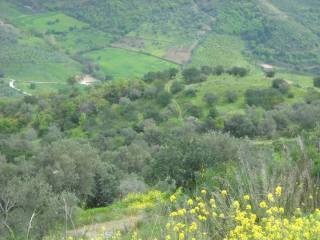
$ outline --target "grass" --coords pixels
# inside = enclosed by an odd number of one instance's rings
[[[15,19],[23,15],[22,14],[17,8],[13,4],[8,2],[9,1],[4,0],[0,0],[0,18],[7,19]]]
[[[68,78],[81,73],[82,68],[80,63],[74,61],[67,55],[54,48],[43,39],[41,38],[32,36],[24,32],[13,29],[12,28],[0,27],[0,36],[3,44],[0,45],[0,68],[8,79],[13,79],[17,80],[17,83],[30,81],[37,82],[56,82],[65,83]],[[48,85],[45,90],[55,90],[56,88],[52,85]],[[22,89],[27,90],[23,85]]]
[[[114,203],[106,207],[83,210],[80,209],[80,211],[76,220],[76,225],[86,225],[94,223],[100,223],[108,221],[116,220],[126,217],[124,216],[129,216],[136,215],[144,211],[153,209],[156,205],[162,203],[167,198],[166,194],[158,191],[151,191],[144,193],[131,193],[121,200]]]
[[[236,77],[226,74],[219,76],[210,76],[207,81],[200,83],[187,86],[189,88],[196,89],[197,93],[196,97],[187,97],[182,93],[176,96],[177,101],[182,108],[186,104],[191,103],[202,108],[206,114],[208,110],[207,104],[202,100],[206,93],[213,93],[220,97],[217,106],[217,110],[223,114],[227,114],[243,112],[245,110],[246,106],[244,95],[245,91],[250,88],[269,88],[272,84],[272,79],[265,77],[263,73],[257,70],[252,72],[247,76],[242,78]],[[276,78],[282,78],[292,83],[291,86],[291,91],[295,97],[293,98],[286,98],[286,103],[291,104],[298,102],[303,102],[305,94],[308,88],[313,86],[312,77],[307,75],[299,75],[292,73],[283,73],[281,72],[276,75]],[[234,103],[225,102],[224,95],[229,89],[238,93],[239,99]]]
[[[210,66],[214,66],[221,65],[228,67],[234,66],[238,66],[247,67],[253,65],[244,57],[243,52],[245,48],[245,43],[239,38],[234,36],[228,35],[223,35],[211,33],[206,38],[195,50],[192,58],[191,65],[197,67],[206,65]]]
[[[89,27],[89,25],[85,23],[81,22],[76,19],[66,15],[62,13],[42,13],[44,14],[30,15],[24,16],[17,18],[14,22],[16,25],[26,30],[40,33],[44,34],[45,33],[64,33],[68,32],[72,30],[81,29]]]
[[[61,35],[56,35],[54,39],[54,43],[68,53],[74,55],[74,54],[95,49],[107,47],[110,43],[112,39],[111,39],[110,35],[107,34],[103,32],[95,30],[96,29],[84,29],[82,30],[69,32],[69,33]]]
[[[135,210],[128,210],[126,205],[121,202],[117,202],[113,204],[106,207],[100,208],[96,208],[84,210],[78,210],[80,211],[76,221],[76,225],[80,226],[83,225],[88,225],[94,223],[100,223],[115,220],[117,220],[129,215],[134,215],[138,212]]]
[[[131,79],[138,78],[142,76],[146,73],[152,71],[159,71],[167,69],[171,67],[176,67],[176,64],[151,56],[136,52],[126,50],[122,49],[112,48],[107,48],[105,49],[91,52],[84,55],[86,57],[99,64],[104,74],[111,75],[115,78],[120,79]]]

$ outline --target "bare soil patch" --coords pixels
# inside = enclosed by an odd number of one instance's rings
[[[93,84],[97,82],[98,80],[93,77],[90,75],[83,75],[81,76],[77,76],[76,78],[79,83],[79,84],[88,86]]]
[[[139,38],[129,37],[125,37],[112,44],[111,45],[111,46],[116,48],[133,49],[144,49],[146,46],[147,42],[145,39]]]
[[[193,45],[188,48],[177,48],[173,47],[168,49],[166,55],[163,57],[166,59],[175,62],[179,64],[185,64],[191,59],[193,50],[197,46],[198,42],[195,42]]]

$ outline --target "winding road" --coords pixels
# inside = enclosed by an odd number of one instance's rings
[[[31,94],[24,91],[16,87],[15,84],[16,80],[12,79],[10,79],[9,86],[11,88],[19,92],[24,95],[28,96],[32,96]]]

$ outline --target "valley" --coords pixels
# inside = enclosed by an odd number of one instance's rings
[[[320,5],[318,0],[106,0],[0,0],[0,240],[156,240],[316,240],[320,239],[320,36]]]

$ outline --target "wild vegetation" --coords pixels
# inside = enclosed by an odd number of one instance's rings
[[[253,1],[235,0],[179,0],[173,1],[119,0],[100,1],[0,0],[0,239],[18,240],[105,239],[164,239],[168,240],[233,239],[320,239],[319,188],[320,159],[319,150],[320,125],[319,28],[319,3],[315,0],[257,0]]]

